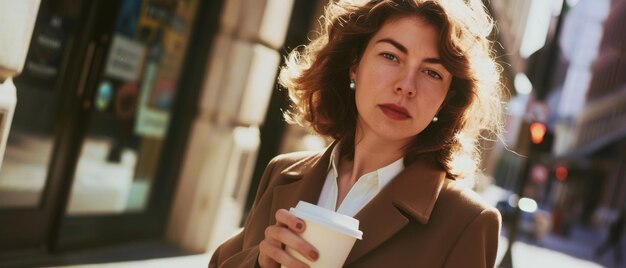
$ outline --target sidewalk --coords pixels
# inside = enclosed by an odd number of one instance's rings
[[[589,268],[612,267],[599,264],[583,258],[574,257],[570,255],[550,249],[541,247],[525,242],[517,242],[513,248],[513,260],[515,268],[552,268],[556,267],[579,268]],[[201,254],[189,256],[166,258],[137,261],[99,264],[68,266],[58,266],[61,267],[84,268],[138,268],[195,267],[207,267],[211,254]],[[546,242],[546,246],[551,247],[558,247],[569,252],[585,252],[586,246],[566,240],[559,239],[556,237],[551,237]],[[504,254],[508,243],[506,238],[503,235],[500,240],[497,261],[498,263]],[[609,264],[611,259],[607,254],[605,259]]]
[[[578,225],[573,225],[569,237],[563,237],[549,232],[542,241],[536,241],[527,233],[520,231],[513,249],[513,261],[515,267],[570,267],[574,268],[579,267],[618,267],[613,264],[613,252],[609,251],[601,258],[597,260],[593,259],[593,252],[603,241],[605,234],[599,231],[594,230]],[[494,185],[486,187],[480,194],[485,201],[490,205],[495,206],[497,202],[503,198],[505,192],[506,191]],[[503,223],[503,229],[499,246],[498,263],[503,256],[508,245],[507,238],[507,223]],[[626,239],[623,239],[622,245],[626,245]],[[621,254],[626,257],[626,250]]]
[[[159,268],[182,267],[187,267],[192,268],[199,267],[203,268],[208,266],[208,263],[211,256],[210,254],[198,254],[200,255],[195,255],[179,257],[164,258],[147,260],[112,263],[100,264],[81,265],[69,266],[56,266],[59,267],[84,268]]]
[[[582,268],[617,267],[613,263],[613,252],[609,251],[600,260],[594,260],[592,256],[593,250],[602,243],[605,234],[579,226],[573,226],[569,237],[563,237],[550,233],[540,242],[533,241],[526,233],[520,233],[517,241],[513,247],[513,263],[515,268],[535,268],[550,267]],[[212,253],[196,255],[145,260],[101,264],[66,266],[57,267],[112,268],[127,268],[136,267],[140,268],[157,267],[206,267]],[[508,245],[506,237],[506,229],[503,230],[499,243],[497,263],[501,260]],[[497,193],[487,193],[484,197],[491,198],[494,204],[500,198]],[[626,252],[622,255],[626,257]]]
[[[593,252],[604,240],[605,234],[582,226],[576,225],[572,227],[569,237],[564,237],[551,233],[544,238],[541,242],[534,241],[526,234],[520,234],[518,241],[514,246],[519,244],[523,248],[516,257],[515,249],[513,255],[514,260],[519,262],[522,267],[610,267],[608,268],[617,267],[613,262],[613,251],[611,250],[605,253],[600,259],[593,259]],[[552,260],[560,259],[559,254],[570,259],[576,259],[578,264],[564,265],[559,262],[552,262]],[[550,257],[545,259],[538,256],[527,256],[528,253],[533,251],[542,252],[551,252]],[[508,244],[506,241],[506,230],[503,230],[503,234],[500,243],[500,247],[504,247],[503,252]],[[626,250],[623,249],[622,256],[626,256]],[[546,263],[534,263],[533,261],[540,261]],[[626,245],[625,238],[621,245]]]
[[[608,267],[583,258],[576,257],[568,254],[551,249],[535,245],[522,241],[518,241],[513,246],[513,250],[512,254],[513,258],[513,264],[515,268],[554,268],[558,267],[577,268],[593,268]],[[499,263],[503,256],[508,245],[508,241],[505,237],[501,236],[499,246],[498,254],[496,263]],[[570,249],[576,249],[580,250],[580,245],[571,243]]]

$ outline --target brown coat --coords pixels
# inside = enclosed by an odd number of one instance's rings
[[[496,210],[481,203],[475,193],[457,186],[455,182],[446,178],[443,171],[418,163],[409,165],[395,178],[370,202],[355,216],[360,222],[360,228],[363,232],[363,240],[357,241],[347,259],[344,267],[493,267],[495,262],[501,221],[500,215]],[[332,147],[321,153],[295,153],[278,156],[269,163],[262,177],[253,206],[242,232],[224,243],[216,250],[209,263],[209,267],[256,267],[259,251],[258,245],[264,238],[264,231],[267,226],[275,223],[274,213],[281,208],[287,209],[296,205],[299,200],[317,203],[328,169]]]

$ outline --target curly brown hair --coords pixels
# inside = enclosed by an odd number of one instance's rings
[[[279,76],[279,83],[288,90],[292,103],[291,110],[285,113],[286,119],[290,122],[309,126],[321,135],[342,140],[342,155],[353,157],[357,116],[354,92],[348,89],[350,67],[359,61],[369,41],[386,21],[416,15],[439,30],[439,53],[444,66],[453,76],[449,91],[438,115],[438,122],[427,127],[406,147],[405,158],[406,165],[418,159],[429,159],[440,164],[450,178],[471,178],[476,172],[479,160],[478,141],[489,133],[499,137],[501,132],[503,107],[502,102],[503,87],[500,81],[501,67],[495,62],[491,42],[488,38],[493,28],[493,22],[480,0],[379,0],[367,1],[363,4],[356,4],[354,0],[331,0],[326,7],[324,16],[320,20],[322,28],[321,33],[309,44],[291,52]]]

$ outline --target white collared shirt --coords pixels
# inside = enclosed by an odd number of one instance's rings
[[[353,217],[368,203],[397,175],[404,169],[403,157],[390,164],[375,171],[362,175],[352,187],[338,208],[337,209],[338,189],[338,185],[337,181],[338,175],[338,162],[340,158],[340,144],[336,144],[331,154],[329,170],[319,198],[318,205],[333,211],[349,216]]]

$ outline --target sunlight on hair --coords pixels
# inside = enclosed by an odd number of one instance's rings
[[[466,179],[473,179],[474,174],[465,172],[462,171],[467,170],[472,170],[476,168],[476,164],[475,158],[471,154],[467,153],[460,153],[455,155],[450,162],[450,166],[453,167],[454,174],[457,174]]]
[[[316,151],[324,149],[326,147],[326,143],[324,139],[322,137],[315,135],[308,134],[302,138],[302,141],[305,147],[305,150],[312,151]]]
[[[509,97],[501,78],[503,68],[495,60],[494,42],[491,35],[494,28],[494,22],[482,0],[382,0],[378,1],[356,0],[332,0],[320,18],[320,32],[313,36],[310,43],[292,50],[287,58],[279,76],[280,85],[289,92],[291,108],[283,113],[287,122],[309,127],[319,134],[334,139],[353,138],[357,112],[354,103],[354,98],[348,89],[348,68],[359,56],[359,49],[390,15],[414,12],[418,16],[431,16],[445,34],[442,38],[441,51],[445,56],[447,67],[459,81],[456,100],[461,104],[458,109],[452,105],[441,113],[448,118],[431,129],[434,134],[426,133],[424,144],[417,142],[413,149],[417,152],[425,148],[425,143],[433,143],[439,147],[436,152],[430,151],[451,177],[473,180],[479,171],[480,155],[479,141],[504,141],[502,134],[504,122],[504,103]],[[438,133],[445,133],[445,137],[437,137]]]
[[[459,141],[460,147],[461,147],[457,153],[453,155],[451,160],[449,161],[449,165],[452,173],[459,176],[459,178],[465,179],[473,183],[475,179],[477,166],[478,166],[478,152],[474,145],[475,139],[467,135],[459,133],[454,137]]]
[[[353,4],[354,5],[362,5],[370,1],[371,0],[342,0],[342,1]]]

